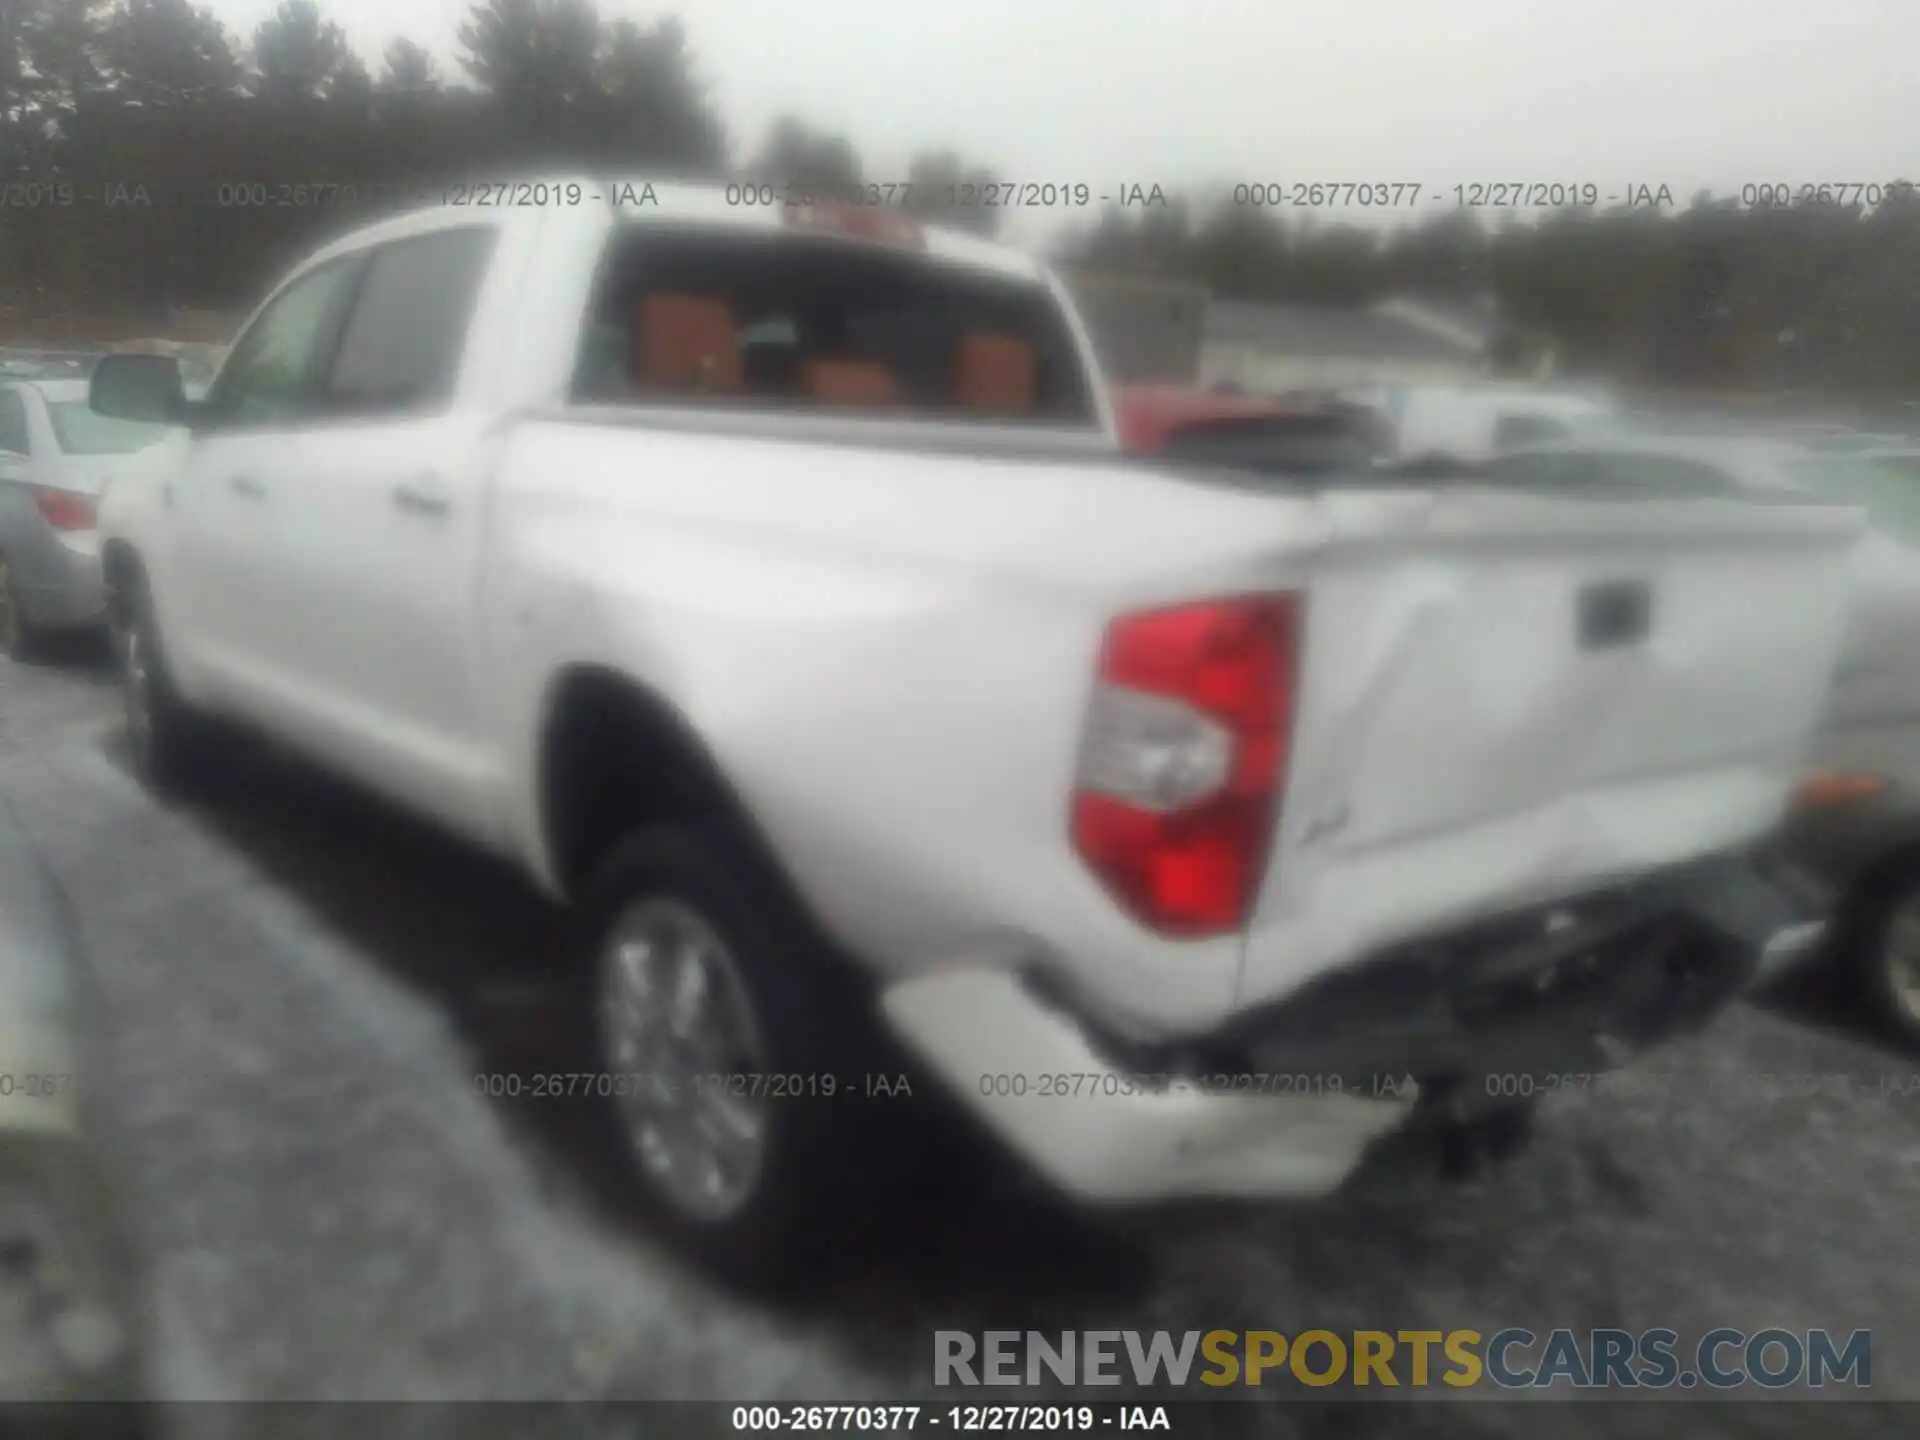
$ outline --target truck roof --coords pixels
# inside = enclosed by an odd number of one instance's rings
[[[743,189],[759,193],[759,182],[693,182],[642,176],[525,176],[504,183],[539,185],[566,191],[577,185],[584,196],[582,205],[605,204],[622,219],[639,224],[688,223],[762,233],[792,229],[789,207],[742,202]],[[1023,250],[904,215],[901,221],[916,230],[925,253],[941,261],[987,271],[1007,278],[1038,281],[1045,275],[1041,263]],[[352,230],[312,255],[309,264],[373,242],[403,238],[481,216],[515,213],[511,208],[470,207],[444,202],[423,204],[404,213]],[[897,207],[826,202],[818,210],[886,212],[901,216]],[[886,243],[866,240],[848,233],[848,243]],[[821,228],[809,228],[808,233],[824,233]]]

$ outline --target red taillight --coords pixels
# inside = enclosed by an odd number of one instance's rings
[[[1159,932],[1195,937],[1239,929],[1249,917],[1267,857],[1285,772],[1300,640],[1300,597],[1291,594],[1217,601],[1121,617],[1107,631],[1073,802],[1072,833],[1079,853],[1123,903],[1144,923]]]
[[[92,497],[67,491],[41,488],[34,488],[33,493],[35,503],[42,517],[57,530],[72,531],[94,529],[97,525],[97,505]]]

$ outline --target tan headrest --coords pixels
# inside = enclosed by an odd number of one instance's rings
[[[630,364],[633,381],[640,387],[701,392],[733,392],[742,386],[742,370],[738,329],[729,307],[721,301],[690,295],[652,294],[640,303],[632,334]]]

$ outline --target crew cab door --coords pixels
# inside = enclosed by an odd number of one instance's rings
[[[312,386],[315,419],[265,501],[274,516],[263,558],[272,582],[260,592],[258,625],[276,662],[272,693],[262,697],[274,725],[368,782],[467,830],[486,829],[492,791],[476,683],[475,603],[481,563],[483,438],[491,428],[491,413],[459,394],[467,339],[500,234],[492,224],[442,225],[367,248],[338,335]]]
[[[172,662],[189,672],[201,697],[248,715],[262,694],[275,688],[290,657],[276,648],[275,551],[285,543],[279,532],[290,520],[272,501],[300,468],[315,425],[311,386],[334,341],[362,259],[355,254],[325,262],[296,277],[268,302],[240,336],[195,422],[182,466],[164,485],[162,503],[168,526],[166,576],[156,592],[163,632]]]

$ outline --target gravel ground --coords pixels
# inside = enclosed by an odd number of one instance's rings
[[[565,926],[510,875],[297,765],[243,752],[222,784],[188,806],[158,807],[126,774],[106,665],[85,655],[31,668],[0,661],[0,788],[74,900],[107,1003],[109,1105],[128,1219],[149,1263],[154,1385],[181,1401],[706,1399],[929,1402],[932,1329],[1497,1328],[1871,1328],[1876,1396],[1919,1401],[1920,1057],[1887,1048],[1830,1012],[1744,1006],[1647,1064],[1659,1084],[1550,1100],[1531,1150],[1466,1182],[1445,1183],[1414,1156],[1389,1153],[1319,1205],[1181,1208],[1093,1224],[1000,1182],[941,1226],[877,1240],[820,1293],[778,1307],[716,1287],[636,1224],[591,1112],[566,1102],[484,1098],[476,1074],[582,1068],[554,975]],[[1276,1434],[1751,1435],[1914,1433],[1917,1408],[1882,1406],[1560,1404],[1552,1416],[1477,1397],[1444,1406],[1215,1405],[1209,1428]],[[667,1433],[677,1417],[504,1408],[256,1412],[192,1406],[176,1413],[184,1433],[547,1433]],[[1851,1087],[1798,1096],[1760,1075],[1850,1075]],[[1183,1412],[1174,1434],[1202,1434],[1202,1421]]]

